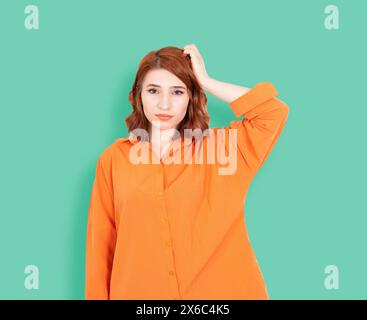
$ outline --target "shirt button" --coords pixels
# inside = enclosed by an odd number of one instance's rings
[[[161,192],[160,190],[158,193],[159,196],[162,196],[163,194],[162,190]]]
[[[163,217],[161,217],[161,220],[164,224],[166,221],[167,220]]]
[[[174,275],[174,271],[170,270],[169,273],[169,275],[173,276]]]

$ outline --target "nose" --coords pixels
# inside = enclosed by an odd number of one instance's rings
[[[164,111],[170,109],[170,100],[169,93],[165,93],[161,95],[161,98],[159,102],[158,109]]]

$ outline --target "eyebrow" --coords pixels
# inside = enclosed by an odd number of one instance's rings
[[[169,88],[179,88],[187,90],[186,89],[186,88],[182,86],[172,86]],[[147,85],[147,87],[151,86],[155,87],[159,87],[160,89],[160,86],[159,85],[150,83],[150,84]]]

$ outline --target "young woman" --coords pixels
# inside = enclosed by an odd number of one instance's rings
[[[149,53],[141,61],[129,97],[134,112],[125,119],[130,137],[119,138],[105,149],[98,160],[90,202],[87,233],[85,299],[270,299],[255,255],[250,244],[244,217],[244,207],[247,191],[253,178],[268,156],[286,123],[289,107],[276,97],[278,93],[271,82],[261,82],[252,88],[221,82],[208,76],[203,60],[196,46],[192,44],[183,48],[167,47]],[[209,116],[206,110],[206,98],[204,90],[225,101],[236,117],[245,116],[222,128],[208,128]],[[236,164],[229,170],[223,170],[223,161],[208,161],[210,155],[218,155],[223,151],[230,154],[230,160]],[[185,135],[186,131],[195,130],[206,133],[198,139]],[[198,154],[203,161],[185,161],[186,157]]]

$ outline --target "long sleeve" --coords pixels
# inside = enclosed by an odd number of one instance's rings
[[[105,300],[109,299],[109,293],[110,281],[116,238],[116,234],[114,214],[113,189],[111,174],[111,158],[106,151],[98,160],[96,168],[95,177],[91,194],[88,216],[86,248],[86,254],[85,299],[97,300],[101,299]]]
[[[271,82],[262,82],[257,84],[246,93],[230,103],[230,107],[237,117],[244,115],[245,119],[231,121],[229,129],[237,128],[237,146],[240,153],[240,158],[245,164],[247,168],[255,174],[263,164],[269,155],[280,135],[285,125],[289,112],[289,108],[282,100],[275,98],[278,94],[274,86]]]

